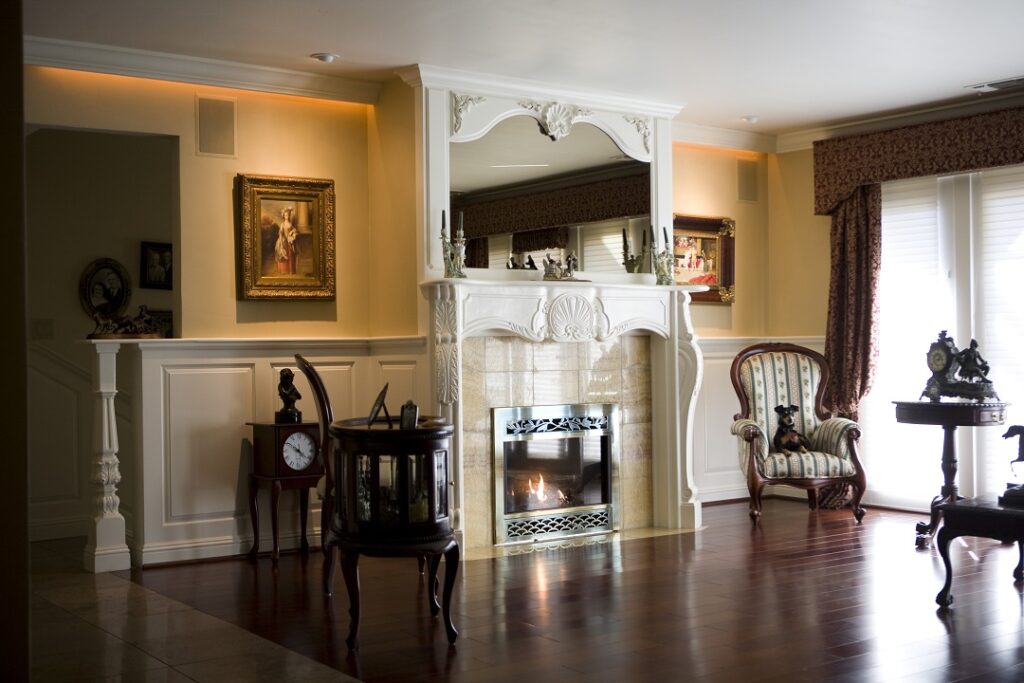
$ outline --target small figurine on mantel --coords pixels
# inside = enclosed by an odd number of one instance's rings
[[[998,498],[998,503],[1005,507],[1024,507],[1024,481],[1015,466],[1018,462],[1024,467],[1024,425],[1012,425],[1002,437],[1005,439],[1019,436],[1017,457],[1009,463],[1014,481],[1007,483],[1007,488],[1003,495]]]
[[[930,345],[927,355],[927,364],[932,373],[921,396],[926,397],[933,402],[939,402],[942,397],[960,398],[977,401],[982,401],[988,399],[999,400],[991,380],[987,377],[990,367],[978,349],[978,342],[972,339],[968,348],[963,350],[957,348],[952,337],[948,335],[945,329],[939,333],[937,340]]]
[[[295,409],[295,403],[301,399],[301,395],[294,385],[294,374],[292,370],[288,368],[284,368],[280,372],[279,378],[278,393],[283,403],[283,408],[275,413],[275,422],[280,424],[283,423],[300,423],[302,419],[301,411]]]

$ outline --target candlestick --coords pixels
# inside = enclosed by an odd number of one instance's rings
[[[668,236],[667,229],[664,225],[663,227],[663,235],[665,246],[666,250],[667,249],[669,244],[669,240]]]
[[[460,211],[459,216],[459,221],[457,237],[460,239],[464,237],[463,224],[464,216],[464,212]]]
[[[650,236],[651,248],[654,249],[656,248],[656,238],[654,229],[653,225],[649,226]]]
[[[626,253],[630,252],[629,251],[629,246],[626,229],[624,228],[622,231],[623,244],[623,248]]]

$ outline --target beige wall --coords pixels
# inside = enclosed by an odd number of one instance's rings
[[[824,335],[826,330],[830,268],[830,218],[813,214],[813,151],[809,150],[773,155],[768,160],[769,236],[767,252],[767,275],[765,286],[768,294],[766,334],[770,336]]]
[[[369,112],[368,120],[369,156],[368,160],[370,225],[369,236],[370,264],[369,281],[369,331],[372,336],[397,336],[417,334],[417,305],[421,297],[418,289],[416,255],[416,210],[414,104],[413,90],[399,79],[393,79],[382,87],[377,103]]]
[[[696,303],[691,308],[697,334],[704,337],[735,336],[772,337],[824,335],[827,315],[829,272],[829,218],[813,215],[813,157],[811,149],[777,155],[677,144],[673,147],[674,212],[699,215],[727,216],[736,219],[736,246],[735,263],[736,301],[730,306]],[[758,184],[759,201],[737,201],[737,165],[738,159],[753,159],[759,162]]]
[[[370,271],[367,154],[367,105],[362,105],[29,66],[25,72],[25,119],[27,124],[175,136],[179,141],[181,242],[175,240],[181,309],[180,334],[187,337],[366,336],[370,331],[367,280]],[[234,177],[239,173],[330,178],[335,181],[337,209],[337,299],[333,302],[241,302],[235,296],[236,231],[232,193]],[[234,98],[237,102],[237,158],[221,158],[195,154],[195,98],[197,93]],[[86,261],[107,254],[81,254]],[[144,226],[140,226],[139,239],[145,239]]]
[[[767,161],[765,155],[760,153],[677,144],[673,146],[673,212],[679,214],[732,217],[736,222],[735,278],[736,300],[732,305],[701,303],[694,304],[691,309],[696,332],[702,336],[759,336],[765,333],[765,289],[767,262],[765,254],[769,238],[768,203],[765,178]],[[738,201],[737,196],[737,163],[739,159],[758,161],[758,201]]]

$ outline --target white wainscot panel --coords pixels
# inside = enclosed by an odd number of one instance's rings
[[[242,440],[250,437],[250,428],[245,423],[252,420],[253,406],[254,367],[250,365],[233,367],[166,367],[167,403],[167,445],[165,467],[165,483],[166,519],[175,522],[247,515],[245,476],[250,464],[241,462]]]
[[[382,385],[384,381],[389,385],[387,405],[393,418],[399,418],[402,404],[411,399],[414,403],[420,403],[417,382],[417,365],[416,361],[390,360],[379,360],[378,365]]]
[[[734,354],[723,355],[719,354],[711,355],[705,351],[704,362],[704,377],[694,417],[694,476],[702,499],[709,502],[747,497],[748,493],[744,477],[738,465],[736,437],[730,433],[733,415],[738,411],[739,403],[729,377],[729,372]]]

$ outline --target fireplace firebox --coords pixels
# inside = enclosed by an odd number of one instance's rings
[[[502,545],[550,540],[563,537],[608,533],[619,529],[617,481],[619,461],[619,408],[617,404],[570,404],[566,405],[492,408],[492,437],[494,452],[495,494],[495,544]]]

